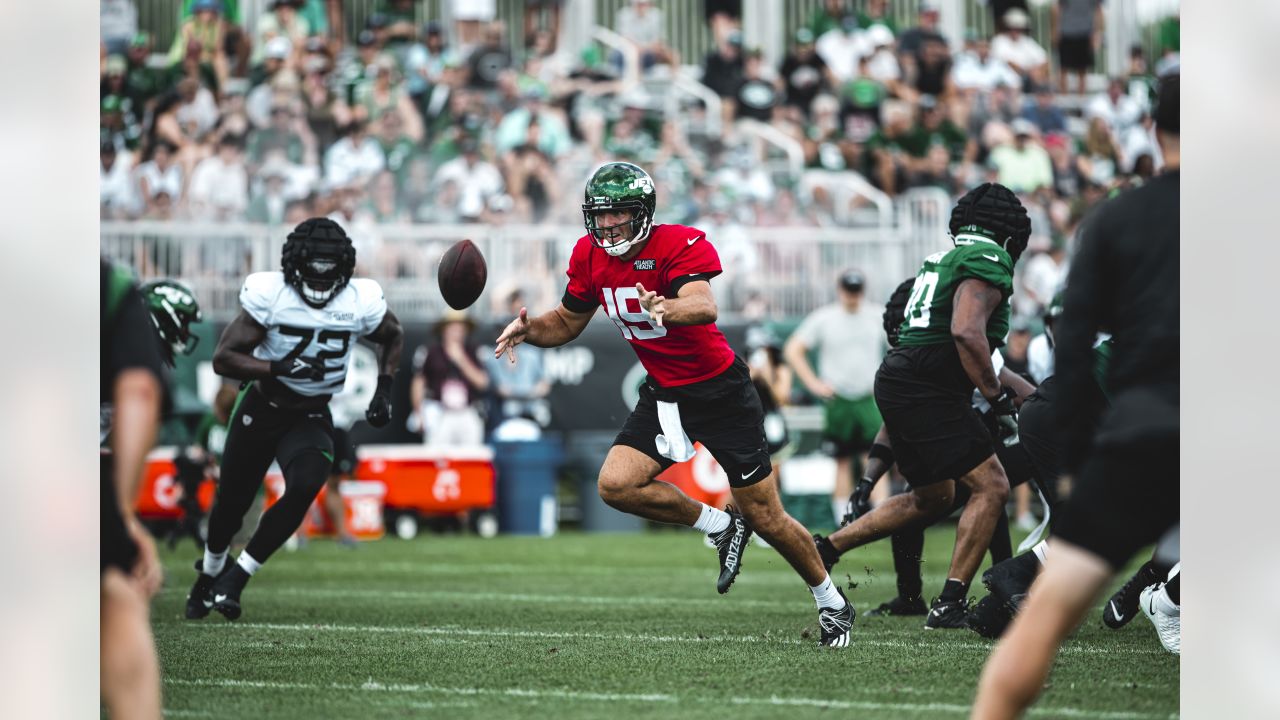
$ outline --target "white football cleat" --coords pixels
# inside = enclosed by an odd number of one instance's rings
[[[1147,616],[1155,627],[1160,640],[1165,649],[1175,655],[1180,655],[1180,611],[1176,614],[1167,613],[1163,607],[1164,603],[1156,602],[1157,594],[1163,595],[1163,584],[1155,584],[1144,589],[1141,594],[1139,605],[1143,614]]]

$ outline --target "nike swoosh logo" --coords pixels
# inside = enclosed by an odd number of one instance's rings
[[[1113,601],[1109,602],[1113,614],[1117,620],[1123,620],[1124,618],[1123,614],[1118,610]]]
[[[991,260],[995,262],[999,262],[999,257],[997,256],[982,254],[982,257]]]
[[[761,466],[758,465],[757,467],[746,473],[741,476],[744,480],[746,479],[760,469]]]
[[[207,608],[212,608],[214,603],[210,601],[206,600],[202,600],[202,604]]]
[[[697,236],[687,240],[688,245],[690,245],[694,244],[697,240],[699,240],[701,236]]]

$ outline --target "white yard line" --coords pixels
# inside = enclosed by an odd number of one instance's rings
[[[603,702],[683,703],[696,702],[724,702],[718,698],[687,696],[683,697],[662,693],[638,694],[546,689],[508,688],[448,687],[422,683],[382,683],[371,679],[361,684],[284,682],[223,679],[194,679],[166,678],[165,684],[194,687],[243,688],[274,690],[290,690],[358,692],[381,692],[401,694],[428,693],[465,696],[493,696],[538,699],[555,699]],[[939,703],[885,703],[869,701],[847,701],[792,697],[737,697],[730,700],[733,704],[872,710],[886,710],[956,714],[967,714],[970,709],[967,705]],[[1150,720],[1172,716],[1151,713],[1098,711],[1067,707],[1039,707],[1031,709],[1031,714],[1058,717],[1084,717],[1102,720]]]
[[[619,633],[579,632],[558,631],[554,632],[507,629],[485,629],[458,627],[351,625],[293,623],[228,623],[213,622],[182,624],[183,631],[190,627],[221,631],[235,629],[252,629],[294,632],[329,632],[379,634],[410,634],[427,636],[541,639],[600,640],[663,643],[721,643],[725,642],[815,645],[817,641],[778,637],[746,636],[710,636],[706,637]],[[850,647],[864,646],[906,649],[951,649],[989,652],[990,644],[969,642],[955,643],[858,638],[856,632]],[[1148,649],[1068,645],[1061,651],[1066,654],[1132,655],[1160,655],[1164,652],[1157,648]]]

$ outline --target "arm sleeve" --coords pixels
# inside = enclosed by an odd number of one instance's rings
[[[677,253],[670,263],[666,266],[663,278],[667,297],[675,297],[681,287],[689,282],[701,280],[708,281],[723,272],[720,260],[714,246],[707,240],[704,232],[689,227],[689,235],[679,242]]]
[[[270,280],[270,273],[254,273],[247,277],[240,293],[240,304],[247,314],[264,327],[269,327],[271,323],[271,310],[275,297],[275,293]]]
[[[375,331],[381,324],[388,308],[383,290],[376,280],[361,278],[351,280],[352,285],[357,287],[362,325],[361,335],[367,335]]]
[[[590,241],[586,237],[579,240],[571,255],[567,272],[568,284],[562,302],[566,308],[573,312],[580,313],[592,312],[599,306],[600,302],[597,294],[591,284],[590,261]]]
[[[1103,309],[1110,301],[1106,251],[1107,217],[1105,204],[1091,222],[1085,221],[1078,252],[1073,260],[1063,300],[1064,313],[1055,323],[1055,374],[1061,389],[1058,402],[1058,423],[1063,439],[1062,463],[1068,472],[1078,469],[1091,442],[1096,410],[1083,401],[1092,395],[1086,391],[1094,382],[1094,360],[1093,347],[1097,329],[1102,323]]]

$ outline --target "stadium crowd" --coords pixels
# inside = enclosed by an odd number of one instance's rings
[[[834,226],[849,215],[819,178],[856,173],[891,197],[915,187],[939,187],[954,197],[984,181],[997,181],[1018,192],[1032,214],[1033,236],[1018,288],[1016,315],[1037,319],[1065,273],[1066,245],[1088,209],[1112,191],[1147,180],[1161,165],[1149,111],[1154,78],[1177,67],[1177,18],[1167,21],[1150,59],[1139,46],[1099,93],[1080,93],[1102,39],[1102,15],[1096,0],[1059,0],[1050,15],[1060,71],[1051,71],[1050,51],[1033,40],[1024,3],[992,3],[998,32],[989,38],[967,33],[959,52],[940,30],[938,8],[926,0],[912,23],[901,28],[889,14],[886,0],[826,0],[788,40],[784,58],[772,67],[759,49],[745,46],[735,3],[704,3],[715,46],[704,58],[680,58],[664,35],[662,10],[649,0],[629,0],[618,12],[615,31],[635,46],[642,82],[628,83],[630,58],[593,44],[577,55],[556,49],[559,14],[530,3],[523,53],[508,46],[505,24],[489,15],[457,14],[451,28],[434,21],[419,25],[416,0],[387,0],[366,17],[353,43],[343,38],[342,4],[312,0],[274,0],[252,29],[243,25],[237,0],[185,0],[176,39],[167,51],[138,28],[133,1],[103,2],[101,81],[101,214],[103,218],[294,224],[309,216],[333,216],[355,236],[376,236],[380,223],[580,223],[577,188],[593,167],[606,160],[628,160],[649,169],[661,187],[658,221],[710,226]],[[708,132],[707,107],[696,101],[673,116],[657,92],[683,62],[722,100],[723,132]],[[766,164],[737,125],[741,120],[765,123],[801,145],[806,168],[800,177]]]

